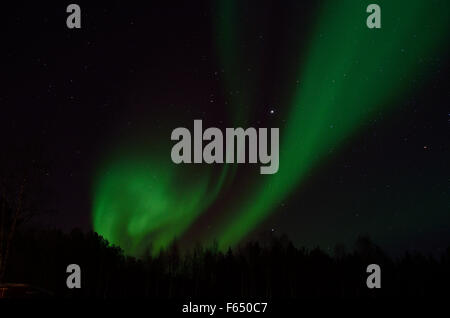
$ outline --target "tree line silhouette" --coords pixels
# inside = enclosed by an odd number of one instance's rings
[[[56,297],[131,298],[178,299],[189,297],[204,299],[247,299],[251,298],[276,299],[287,299],[329,297],[350,298],[381,297],[438,296],[446,295],[450,280],[450,247],[439,257],[427,256],[417,253],[406,253],[401,257],[394,259],[388,256],[367,237],[359,237],[351,251],[338,244],[330,255],[319,249],[296,248],[286,236],[273,235],[264,241],[250,241],[225,252],[218,251],[217,244],[207,247],[198,244],[190,250],[181,250],[176,240],[167,248],[154,255],[148,253],[138,258],[126,256],[120,247],[114,246],[95,232],[85,233],[77,229],[68,234],[58,230],[23,230],[17,232],[11,250],[4,281],[30,284],[51,291]],[[382,289],[368,289],[366,285],[366,267],[373,262],[381,266]],[[66,285],[66,266],[74,263],[81,266],[82,289],[68,289]]]

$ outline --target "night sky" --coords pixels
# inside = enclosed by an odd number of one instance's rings
[[[1,23],[2,57],[0,134],[3,146],[2,160],[27,163],[37,159],[45,162],[41,192],[42,209],[56,211],[33,220],[40,226],[70,230],[77,227],[95,230],[130,253],[139,254],[151,241],[157,246],[164,246],[175,237],[187,246],[198,240],[208,242],[216,238],[226,247],[263,232],[285,233],[299,246],[333,248],[338,242],[351,245],[358,235],[368,235],[390,253],[413,249],[436,253],[450,245],[450,114],[447,1],[413,1],[406,8],[400,2],[378,1],[382,8],[382,30],[369,30],[365,25],[367,1],[344,1],[340,4],[323,1],[166,1],[149,4],[114,1],[90,3],[78,2],[82,11],[82,29],[66,28],[66,7],[71,2],[4,5]],[[204,127],[280,127],[280,171],[271,177],[259,174],[259,165],[174,165],[170,159],[171,131],[179,126],[193,129],[193,119],[202,119]]]

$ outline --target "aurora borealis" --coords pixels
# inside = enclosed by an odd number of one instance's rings
[[[149,251],[156,253],[175,239],[181,250],[190,252],[198,243],[209,245],[216,240],[223,251],[251,240],[263,241],[273,236],[287,235],[296,246],[311,248],[318,246],[331,253],[336,243],[351,246],[359,235],[368,235],[386,251],[397,254],[414,249],[434,253],[450,244],[449,183],[450,167],[448,69],[449,4],[447,0],[377,1],[381,9],[381,29],[368,29],[366,25],[368,1],[262,0],[237,1],[217,0],[171,3],[152,1],[144,3],[100,2],[82,4],[82,29],[73,30],[66,27],[66,4],[30,3],[26,9],[9,3],[4,23],[4,75],[2,82],[0,128],[4,141],[5,172],[10,175],[9,163],[39,164],[42,177],[35,191],[39,207],[46,212],[33,219],[29,227],[50,228],[70,233],[74,229],[96,232],[129,255],[138,256]],[[174,164],[171,159],[171,133],[178,127],[192,128],[195,120],[202,120],[203,128],[279,128],[279,169],[275,175],[261,175],[260,164]]]
[[[306,173],[323,158],[329,149],[336,147],[358,129],[365,119],[382,107],[395,107],[395,97],[402,94],[409,86],[405,79],[422,70],[418,61],[425,58],[427,53],[443,43],[443,30],[448,30],[448,18],[434,8],[432,3],[425,4],[421,1],[410,1],[406,10],[400,2],[379,2],[385,10],[386,25],[380,30],[375,31],[355,25],[355,16],[362,26],[366,16],[364,9],[370,2],[361,2],[357,6],[352,0],[325,4],[307,54],[307,61],[300,71],[300,86],[293,94],[290,116],[285,128],[281,157],[282,168],[279,173],[264,184],[243,204],[237,207],[237,216],[224,225],[220,237],[224,245],[237,243],[249,229],[255,226],[295,186],[300,184]],[[414,28],[418,20],[427,24],[431,23],[432,27],[422,30]]]
[[[263,177],[255,171],[251,185],[239,191],[241,195],[219,206],[214,204],[231,184],[239,184],[249,174],[242,174],[235,166],[207,165],[191,168],[174,165],[170,160],[170,136],[158,135],[157,145],[167,143],[161,147],[154,147],[155,137],[149,144],[140,144],[137,151],[118,147],[112,155],[103,156],[102,167],[95,173],[93,192],[93,226],[96,231],[131,254],[139,254],[151,247],[155,249],[166,246],[174,239],[182,237],[193,223],[209,209],[222,210],[211,222],[215,224],[214,230],[199,238],[205,241],[217,239],[222,249],[236,244],[263,222],[289,194],[302,186],[312,172],[324,162],[333,160],[334,150],[338,151],[341,146],[352,142],[352,136],[364,131],[366,123],[380,111],[395,108],[400,99],[412,89],[412,78],[428,76],[424,62],[430,54],[442,49],[448,36],[448,4],[444,1],[445,11],[434,2],[416,0],[405,5],[398,1],[377,1],[382,9],[382,30],[372,30],[365,27],[367,1],[326,1],[319,4],[301,59],[289,61],[297,70],[298,85],[290,84],[282,101],[286,120],[273,123],[280,126],[280,168],[277,174]],[[239,18],[241,7],[236,1],[221,1],[214,9],[220,10],[211,22],[213,41],[218,49],[218,59],[225,71],[223,89],[235,86],[257,87],[264,73],[264,65],[256,64],[252,77],[241,73],[244,65],[244,52],[237,39],[245,27]],[[245,92],[232,96],[225,107],[231,125],[245,127],[257,105],[256,89],[249,89]],[[296,48],[296,31],[288,36],[292,46]],[[183,118],[186,125],[199,118]],[[170,126],[168,117],[165,122]]]
[[[0,298],[74,300],[78,305],[82,299],[138,300],[151,315],[196,311],[194,305],[216,306],[216,312],[237,312],[267,302],[267,312],[303,313],[299,299],[447,299],[450,276],[450,8],[449,0],[313,0],[99,1],[72,4],[68,2],[5,2],[2,20],[2,69],[0,101]]]

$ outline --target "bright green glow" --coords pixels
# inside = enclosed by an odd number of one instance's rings
[[[179,170],[173,165],[167,164],[167,160],[157,160],[149,156],[138,156],[132,157],[128,155],[112,162],[100,173],[94,189],[94,209],[93,222],[95,230],[111,242],[120,246],[129,254],[138,255],[143,253],[151,244],[153,248],[151,252],[157,252],[160,248],[168,245],[175,237],[179,237],[199,214],[215,199],[223,182],[225,172],[220,176],[218,181],[212,187],[209,183],[209,175],[192,172],[188,174]],[[189,179],[189,186],[184,182]]]
[[[291,113],[287,126],[281,129],[280,169],[276,175],[267,176],[261,187],[235,208],[236,213],[224,224],[218,236],[221,246],[225,248],[238,242],[271,212],[295,187],[299,185],[313,167],[326,157],[329,152],[347,139],[364,124],[367,119],[383,107],[393,104],[398,96],[411,87],[411,78],[416,77],[421,69],[421,62],[443,41],[447,41],[448,21],[448,2],[425,1],[415,0],[403,2],[402,1],[376,1],[382,7],[382,28],[378,30],[367,28],[365,22],[368,15],[364,10],[371,1],[330,1],[325,3],[318,21],[318,25],[312,40],[304,67],[300,71],[300,86],[293,96]]]
[[[366,123],[381,108],[394,105],[397,98],[411,88],[411,79],[423,72],[421,60],[426,60],[442,40],[446,41],[448,2],[411,0],[402,5],[399,1],[376,1],[382,7],[382,30],[370,30],[365,26],[367,1],[341,1],[324,2],[303,66],[299,73],[300,85],[286,105],[291,105],[291,113],[286,125],[281,128],[280,170],[276,175],[257,175],[259,186],[252,190],[243,201],[231,202],[226,219],[220,225],[218,232],[213,233],[223,248],[236,243],[259,224],[294,188],[300,185],[312,168],[324,160],[331,149],[335,149]],[[217,181],[212,172],[214,168],[203,165],[199,167],[172,164],[169,149],[153,149],[153,155],[132,156],[128,150],[121,151],[121,155],[108,158],[104,169],[98,173],[94,186],[93,219],[94,229],[114,244],[118,244],[129,254],[139,255],[152,243],[154,252],[170,243],[174,238],[182,235],[199,215],[216,199],[226,179],[232,179],[236,171],[235,166],[231,169],[223,169]],[[230,98],[233,114],[234,126],[243,125],[248,115],[246,111],[254,97],[244,93],[243,87],[256,86],[243,72],[244,59],[233,37],[238,33],[238,19],[232,18],[237,4],[230,0],[225,0],[220,7],[223,17],[218,23],[219,43],[221,59],[224,64],[228,90],[240,89],[241,93]]]

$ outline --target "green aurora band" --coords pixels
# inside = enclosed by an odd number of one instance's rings
[[[412,0],[403,4],[399,1],[377,1],[382,10],[382,29],[370,29],[366,28],[366,8],[370,1],[328,1],[323,3],[306,54],[306,58],[299,72],[300,84],[292,94],[291,108],[287,123],[281,128],[280,169],[276,175],[259,176],[261,182],[249,191],[244,200],[233,202],[228,206],[229,212],[223,218],[212,235],[217,238],[222,249],[235,245],[259,224],[295,189],[300,186],[312,169],[325,160],[332,150],[346,142],[382,109],[393,106],[403,94],[412,89],[412,79],[425,72],[425,62],[437,49],[445,47],[448,34],[448,2]],[[153,155],[135,156],[128,154],[117,156],[98,173],[94,185],[93,222],[94,229],[114,244],[118,244],[129,254],[140,254],[152,244],[153,250],[167,246],[171,240],[182,235],[202,212],[206,210],[220,194],[226,179],[234,176],[235,169],[223,169],[218,178],[213,178],[213,173],[195,173],[174,165],[165,152],[159,159]],[[233,43],[233,35],[238,32],[236,25],[228,22],[235,21],[237,6],[235,1],[223,1],[219,8],[226,11],[217,28],[226,35],[220,48],[223,63],[229,65],[233,73],[228,79],[239,78],[239,59],[236,47]],[[242,123],[245,112],[238,112],[239,107],[233,106],[235,123]],[[249,102],[251,97],[245,97],[245,103]],[[181,189],[180,183],[189,184]]]
[[[421,62],[427,59],[429,54],[447,41],[449,2],[435,1],[408,1],[406,4],[400,1],[376,1],[382,9],[382,29],[368,29],[365,24],[368,15],[365,9],[372,1],[328,1],[323,5],[317,27],[308,51],[306,63],[300,71],[301,84],[293,96],[291,113],[288,122],[281,132],[280,168],[277,174],[267,177],[266,181],[233,210],[235,214],[222,224],[221,230],[216,234],[223,249],[238,242],[268,216],[287,195],[304,180],[308,172],[325,158],[327,154],[363,126],[366,120],[383,108],[393,104],[396,98],[411,88],[411,78],[423,71]]]

